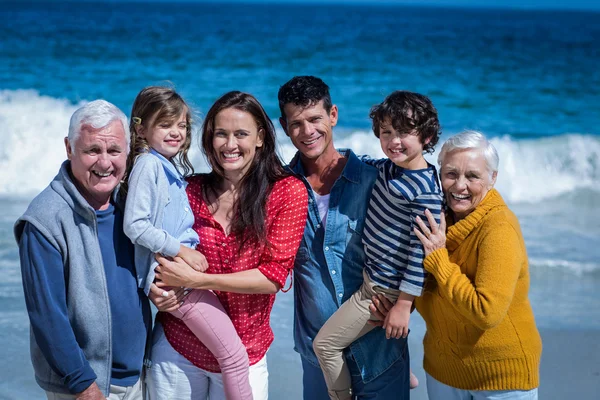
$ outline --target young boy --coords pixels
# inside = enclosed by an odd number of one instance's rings
[[[366,258],[366,264],[363,272],[364,282],[360,289],[334,313],[321,329],[314,341],[313,346],[324,374],[331,399],[352,399],[351,378],[343,356],[343,350],[374,327],[367,323],[371,316],[369,308],[373,294],[383,294],[394,303],[383,324],[387,338],[406,339],[412,303],[415,297],[421,294],[425,278],[422,262],[424,257],[421,243],[414,233],[413,228],[417,216],[426,221],[425,210],[429,209],[438,223],[443,199],[438,182],[436,169],[424,159],[423,152],[432,152],[439,138],[440,130],[436,109],[428,98],[419,94],[403,91],[395,91],[380,104],[373,107],[370,114],[375,135],[380,139],[382,149],[388,158],[379,160],[363,157],[362,161],[374,166],[380,170],[373,189],[365,222],[363,241]]]

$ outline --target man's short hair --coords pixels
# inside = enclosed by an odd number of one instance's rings
[[[286,120],[284,109],[287,104],[293,104],[297,106],[306,107],[312,106],[323,100],[323,107],[328,114],[332,107],[332,103],[329,91],[329,87],[319,78],[312,76],[295,76],[279,88],[278,96],[279,106],[282,118]]]
[[[95,100],[86,104],[75,111],[71,117],[68,134],[68,139],[72,147],[79,137],[82,125],[89,125],[96,129],[102,128],[117,120],[122,123],[127,144],[127,149],[129,149],[130,137],[128,127],[128,120],[125,114],[116,106],[104,100]]]

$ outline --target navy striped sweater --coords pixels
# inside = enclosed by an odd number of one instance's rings
[[[372,191],[363,232],[363,241],[366,257],[366,270],[372,281],[385,288],[398,290],[417,297],[421,294],[425,278],[423,266],[424,253],[422,244],[413,231],[417,215],[428,225],[424,212],[428,208],[439,224],[443,201],[435,167],[429,163],[427,168],[418,170],[408,170],[397,166],[389,159],[374,160],[364,156],[360,160],[379,169],[379,174]]]

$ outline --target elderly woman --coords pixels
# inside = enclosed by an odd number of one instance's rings
[[[528,298],[529,282],[528,262],[525,245],[518,221],[493,186],[496,180],[499,160],[495,147],[479,132],[466,131],[449,139],[443,146],[438,159],[441,169],[441,182],[448,208],[446,219],[438,228],[431,214],[427,214],[431,230],[420,220],[416,220],[420,228],[415,230],[424,246],[425,255],[424,266],[430,276],[423,295],[416,300],[416,306],[426,323],[427,329],[424,339],[424,368],[427,373],[427,391],[430,399],[537,399],[537,388],[539,384],[539,367],[542,345]]]

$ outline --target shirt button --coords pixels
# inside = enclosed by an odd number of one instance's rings
[[[317,224],[317,228],[320,228],[321,226],[321,224]]]
[[[331,270],[331,274],[334,275],[336,274],[336,271],[335,270]]]
[[[325,251],[329,251],[329,247],[327,245],[324,249]]]
[[[185,207],[184,209],[186,213],[190,211],[188,207]]]
[[[309,198],[308,202],[311,203],[313,203],[313,199],[311,198]]]
[[[343,296],[343,293],[339,293],[338,296],[340,298],[344,297]]]
[[[226,258],[223,262],[226,264],[230,263],[229,262],[228,258],[227,260]]]
[[[226,243],[222,243],[222,247],[226,247]]]

